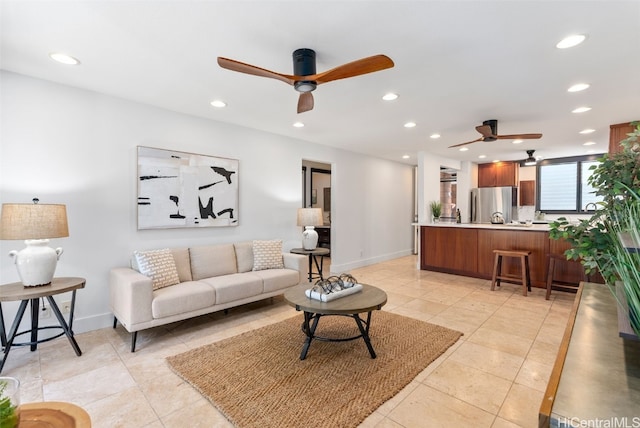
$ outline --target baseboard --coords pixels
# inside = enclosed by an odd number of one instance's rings
[[[113,315],[111,312],[103,314],[86,317],[75,317],[74,319],[73,328],[74,334],[78,334],[91,331],[113,326]]]
[[[405,250],[374,257],[359,260],[347,263],[339,264],[334,264],[334,261],[332,259],[331,268],[331,273],[334,274],[344,273],[357,268],[363,267],[382,262],[406,256],[413,255],[412,249]]]

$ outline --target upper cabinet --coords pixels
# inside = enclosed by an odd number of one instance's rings
[[[520,202],[520,206],[535,206],[535,184],[536,184],[535,180],[524,180],[520,181],[519,192]]]
[[[519,164],[516,162],[499,162],[495,163],[478,164],[478,187],[497,187],[510,186],[515,187],[518,183],[518,172]]]
[[[610,125],[610,134],[609,149],[609,153],[616,153],[622,151],[619,142],[627,138],[627,134],[633,132],[634,128],[630,123],[622,123],[618,124]]]

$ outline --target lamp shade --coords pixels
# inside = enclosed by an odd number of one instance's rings
[[[323,225],[323,221],[322,210],[319,208],[299,208],[297,214],[297,226],[319,226]]]
[[[5,240],[20,240],[43,239],[69,237],[66,209],[66,205],[56,204],[36,204],[3,204],[0,221],[0,239]]]

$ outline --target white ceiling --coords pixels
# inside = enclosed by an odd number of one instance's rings
[[[415,165],[417,151],[427,151],[451,159],[477,161],[480,154],[488,155],[485,161],[525,159],[527,148],[546,158],[586,154],[586,150],[607,151],[609,125],[640,119],[640,1],[280,1],[63,1],[1,0],[1,69],[104,93],[179,112],[235,124]],[[228,71],[217,66],[216,56],[224,56],[282,73],[293,74],[291,52],[302,47],[316,50],[318,73],[369,55],[386,54],[396,63],[393,69],[320,85],[315,92],[315,110],[296,115],[297,91],[280,81]],[[474,128],[487,119],[499,119],[499,134],[542,133],[544,137],[515,145],[508,140],[474,143],[466,153],[446,147],[479,137]],[[586,42],[574,48],[562,50],[554,48],[559,40],[572,33],[587,34]],[[61,51],[79,58],[80,66],[63,66],[49,59],[48,52]],[[566,88],[581,81],[592,85],[584,92],[568,93]],[[382,102],[381,96],[390,90],[401,95],[396,101]],[[220,98],[229,104],[225,109],[214,109],[209,102]],[[570,111],[584,104],[593,108],[588,113],[574,114]],[[597,131],[586,137],[577,132],[590,127]],[[402,127],[407,120],[417,122],[415,129]],[[443,136],[438,141],[428,138],[435,131]],[[304,121],[305,128],[293,128],[295,121]],[[594,147],[582,146],[588,140],[598,142]]]

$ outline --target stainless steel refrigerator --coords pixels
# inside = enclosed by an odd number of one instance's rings
[[[491,223],[492,217],[494,213],[498,212],[502,214],[505,223],[509,223],[513,220],[517,220],[517,187],[488,187],[486,188],[479,188],[471,189],[471,198],[470,202],[471,216],[471,223]]]

